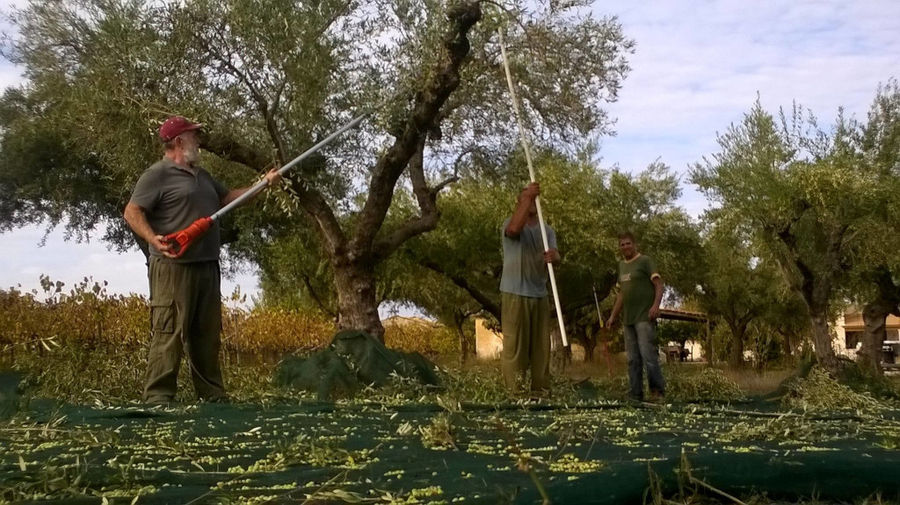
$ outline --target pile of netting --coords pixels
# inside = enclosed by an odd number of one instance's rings
[[[325,401],[338,397],[349,396],[366,386],[383,387],[398,378],[409,380],[428,386],[438,386],[439,382],[434,365],[419,353],[406,353],[388,349],[382,342],[365,332],[346,330],[336,334],[328,347],[305,357],[291,356],[284,359],[279,365],[275,375],[276,384],[316,393],[319,400]]]

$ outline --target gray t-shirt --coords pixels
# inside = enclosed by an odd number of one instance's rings
[[[539,224],[533,226],[525,225],[517,238],[506,237],[505,230],[511,218],[507,218],[501,228],[501,232],[503,248],[503,269],[499,291],[529,297],[542,298],[548,295],[547,287],[548,270],[543,258],[544,249]],[[555,231],[547,225],[546,229],[549,248],[557,249]]]
[[[228,192],[227,188],[217,181],[204,169],[197,167],[196,174],[179,167],[172,161],[164,158],[144,171],[134,189],[130,201],[143,209],[149,224],[156,234],[163,235],[179,231],[187,227],[197,219],[210,216],[221,208],[221,201]],[[193,243],[181,257],[170,261],[185,263],[203,261],[215,261],[219,260],[220,236],[218,224],[214,222],[208,231]],[[151,247],[151,255],[162,256],[158,251]]]

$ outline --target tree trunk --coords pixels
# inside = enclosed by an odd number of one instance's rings
[[[732,367],[739,368],[744,365],[744,338],[745,328],[731,327],[732,337],[730,349],[729,363]]]
[[[557,326],[552,326],[550,331],[551,347],[551,372],[557,374],[561,374],[565,371],[566,366],[571,360],[570,347],[563,346],[562,341],[561,334]]]
[[[790,331],[783,331],[779,330],[777,333],[781,338],[781,344],[782,362],[787,365],[792,366],[797,363],[797,359],[796,352],[798,344],[797,340],[794,338],[795,334]]]
[[[814,310],[810,307],[810,312],[812,327],[812,333],[815,353],[818,363],[826,369],[833,372],[837,370],[837,359],[833,347],[833,338],[828,324],[827,309],[822,309]]]
[[[782,332],[782,354],[787,358],[793,357],[794,353],[794,345],[792,341],[791,336],[789,332]]]
[[[351,329],[362,330],[374,336],[384,343],[384,330],[379,317],[376,296],[374,268],[369,261],[337,261],[334,265],[334,280],[338,298],[339,313],[338,326],[340,330]]]
[[[858,354],[857,362],[860,367],[877,375],[882,375],[881,358],[881,349],[886,336],[885,326],[887,317],[895,308],[887,300],[878,300],[865,306],[863,312],[863,318],[865,323],[861,349]]]
[[[468,340],[467,339],[463,327],[464,319],[456,321],[456,328],[459,340],[460,346],[460,365],[464,365],[467,360],[469,352]]]
[[[900,291],[894,282],[890,270],[883,266],[874,270],[873,279],[878,289],[878,294],[875,300],[864,307],[863,316],[865,324],[861,350],[858,355],[858,365],[863,369],[880,376],[883,372],[881,365],[882,346],[886,336],[885,326],[887,315],[900,315]]]
[[[597,338],[595,337],[586,336],[583,342],[584,347],[585,351],[585,357],[584,359],[586,363],[592,363],[594,360],[594,356],[595,350],[597,346]]]

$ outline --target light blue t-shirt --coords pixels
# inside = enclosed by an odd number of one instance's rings
[[[527,297],[542,298],[548,295],[547,287],[548,269],[543,259],[544,250],[539,223],[533,226],[525,225],[517,238],[506,237],[505,230],[511,218],[507,218],[501,228],[501,233],[503,248],[503,269],[499,291]],[[547,225],[546,229],[549,248],[557,249],[555,231]]]

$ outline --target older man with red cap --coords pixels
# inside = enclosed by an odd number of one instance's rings
[[[250,188],[228,190],[199,165],[199,129],[203,126],[176,115],[167,119],[158,130],[165,150],[163,158],[145,171],[138,180],[124,213],[125,219],[134,232],[149,244],[149,262],[151,321],[151,342],[143,398],[146,403],[163,404],[173,401],[177,388],[177,379],[182,353],[186,352],[197,397],[207,401],[227,400],[219,359],[221,320],[220,272],[219,267],[220,235],[217,223],[178,257],[164,237],[185,228],[198,219],[209,216],[241,195]],[[281,179],[276,169],[265,174],[271,186]]]

